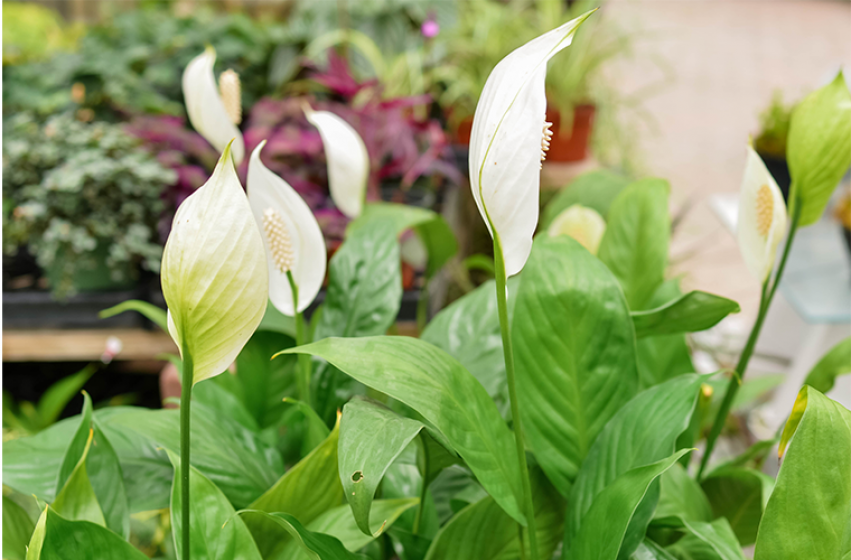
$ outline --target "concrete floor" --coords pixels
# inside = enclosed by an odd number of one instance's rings
[[[621,25],[643,30],[633,58],[618,65],[613,77],[619,91],[630,93],[662,77],[652,58],[661,56],[673,71],[673,79],[662,91],[644,102],[656,122],[657,132],[644,131],[640,138],[643,166],[650,175],[667,178],[672,186],[672,210],[693,203],[672,244],[672,260],[675,272],[684,274],[684,287],[702,289],[733,298],[743,305],[743,319],[756,313],[759,285],[747,272],[734,239],[710,210],[707,200],[711,194],[738,191],[743,170],[747,137],[758,132],[758,114],[768,105],[776,88],[782,90],[786,101],[796,100],[831,79],[842,65],[851,72],[851,1],[813,1],[609,0],[603,15]]]

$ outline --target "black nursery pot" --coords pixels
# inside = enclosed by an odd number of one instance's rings
[[[785,201],[788,206],[789,193],[791,178],[786,158],[762,153],[758,153],[775,180],[783,195]]]

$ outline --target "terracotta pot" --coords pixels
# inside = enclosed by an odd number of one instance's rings
[[[456,130],[454,136],[454,140],[456,144],[469,145],[473,121],[473,118],[470,116],[461,121]]]
[[[556,162],[575,162],[584,160],[588,154],[588,146],[591,134],[595,109],[595,105],[579,105],[575,107],[572,130],[568,131],[561,129],[561,116],[557,109],[550,104],[547,113],[547,120],[552,123],[553,136],[547,156],[547,161]]]

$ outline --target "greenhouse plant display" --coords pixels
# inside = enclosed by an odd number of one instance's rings
[[[763,284],[759,312],[735,370],[701,374],[668,367],[670,339],[711,327],[739,309],[737,302],[702,291],[681,292],[677,279],[665,279],[671,230],[666,180],[651,178],[634,181],[601,172],[587,182],[607,182],[613,200],[603,202],[588,188],[556,199],[539,230],[539,174],[549,146],[546,87],[548,63],[594,13],[589,11],[522,45],[491,67],[473,118],[468,169],[472,196],[493,240],[495,277],[442,310],[417,338],[389,335],[401,300],[400,235],[413,228],[427,254],[426,274],[432,276],[456,253],[455,239],[441,217],[427,209],[367,200],[368,151],[356,130],[339,116],[312,106],[301,107],[325,146],[331,197],[350,219],[344,240],[326,266],[325,240],[305,198],[260,159],[272,141],[261,137],[251,151],[235,124],[233,81],[214,76],[211,49],[197,55],[185,69],[183,85],[189,118],[219,156],[213,174],[178,207],[162,256],[162,282],[167,310],[132,300],[106,314],[138,309],[173,337],[182,384],[179,410],[112,407],[95,410],[87,394],[81,412],[33,435],[4,442],[3,556],[17,559],[342,560],[619,560],[743,560],[748,546],[757,560],[847,558],[851,551],[851,412],[824,395],[850,367],[851,338],[840,342],[812,369],[777,437],[757,442],[739,457],[713,457],[798,231],[817,220],[851,161],[851,96],[841,75],[803,100],[792,114],[787,152],[792,180],[788,206],[757,152],[742,143],[747,159],[740,191],[739,248],[749,271]],[[328,290],[321,308],[309,321],[304,315],[328,273]],[[758,468],[775,447],[782,461],[776,478]],[[247,164],[245,192],[236,168]]]

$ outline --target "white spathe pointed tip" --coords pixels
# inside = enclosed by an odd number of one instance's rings
[[[548,147],[549,140],[544,118],[546,111],[545,80],[548,59],[569,45],[577,28],[593,10],[521,46],[498,63],[489,76],[476,108],[471,136],[469,157],[470,183],[476,204],[492,235],[499,237],[507,276],[514,275],[522,269],[531,251],[532,238],[538,222],[540,170],[543,150]]]
[[[752,147],[748,146],[746,167],[740,192],[739,213],[737,228],[737,235],[741,254],[751,274],[762,283],[767,279],[774,265],[778,245],[785,234],[787,217],[786,207],[782,194],[775,181],[759,156]]]
[[[269,297],[273,304],[281,313],[290,316],[305,309],[312,303],[321,287],[325,277],[327,253],[322,232],[311,210],[298,193],[283,179],[267,168],[260,159],[260,154],[265,144],[265,139],[253,151],[249,160],[247,187],[249,203],[257,223],[263,227],[264,221],[269,222],[272,215],[276,228],[263,228],[263,242],[268,263],[269,287]],[[286,271],[291,273],[298,289],[298,301],[296,306]],[[285,232],[287,240],[283,240],[277,231]]]
[[[365,198],[369,171],[369,156],[363,140],[353,127],[336,114],[326,111],[316,111],[304,102],[303,107],[307,120],[318,129],[324,145],[327,163],[330,194],[339,210],[348,217],[354,219],[361,214]]]
[[[241,133],[233,121],[234,116],[229,113],[221,96],[213,71],[216,58],[215,50],[208,46],[203,53],[194,58],[185,69],[182,79],[182,85],[188,117],[196,131],[221,153],[232,140],[232,154],[235,165],[239,165],[244,157],[244,141]],[[235,100],[229,100],[231,105],[239,102]]]

